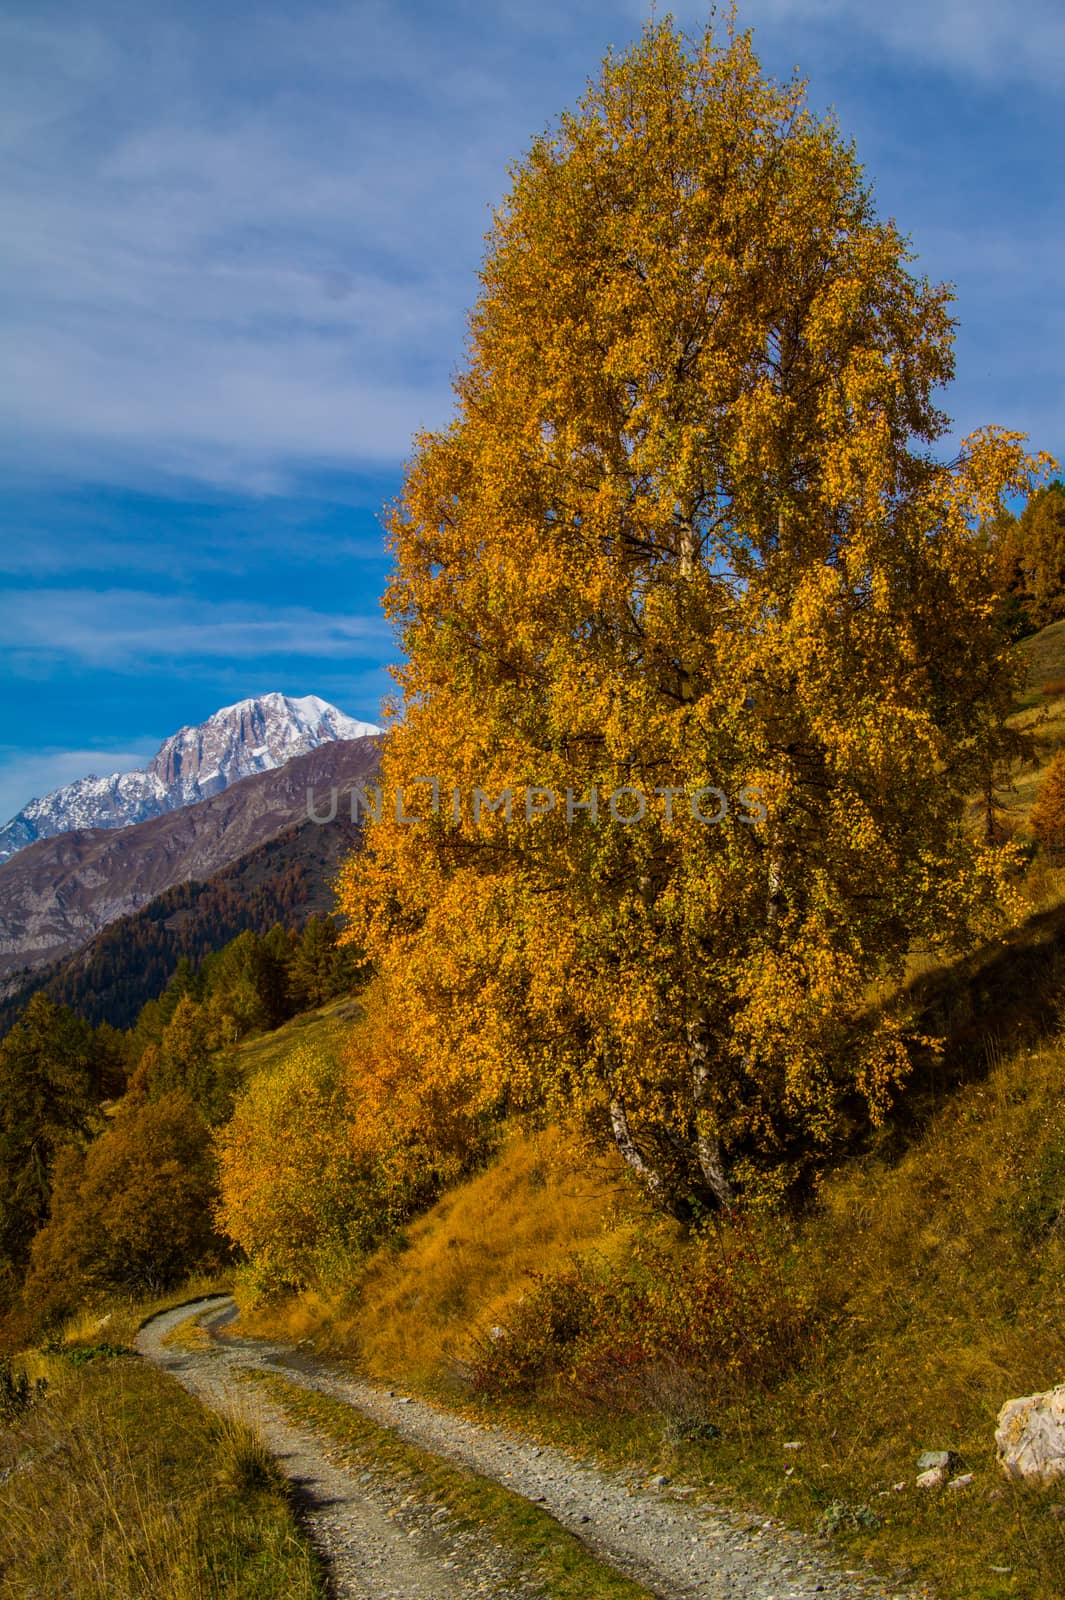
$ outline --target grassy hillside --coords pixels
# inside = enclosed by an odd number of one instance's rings
[[[538,1273],[563,1273],[575,1252],[600,1266],[624,1263],[635,1237],[647,1238],[658,1228],[616,1170],[583,1168],[557,1135],[508,1143],[492,1167],[447,1194],[400,1242],[377,1253],[345,1301],[311,1296],[274,1314],[274,1323],[340,1350],[380,1377],[445,1393],[458,1403],[512,1411],[545,1434],[703,1483],[712,1496],[754,1504],[833,1537],[889,1574],[904,1567],[956,1600],[1056,1596],[1065,1566],[1065,1486],[1041,1492],[1010,1486],[995,1462],[994,1423],[1003,1401],[1065,1380],[1065,1048],[1054,1044],[997,1058],[956,1092],[927,1095],[920,1128],[832,1177],[812,1212],[785,1238],[775,1223],[765,1234],[791,1292],[813,1308],[813,1332],[778,1382],[737,1384],[714,1372],[644,1374],[610,1393],[571,1385],[564,1357],[523,1400],[475,1401],[461,1374],[496,1326],[523,1337],[513,1315]],[[959,1493],[927,1493],[913,1487],[920,1452],[951,1448],[974,1483]],[[682,1264],[693,1247],[672,1227],[660,1229],[663,1245]],[[719,1435],[708,1442],[685,1437],[687,1417],[709,1418]]]
[[[125,1307],[105,1322],[89,1318],[51,1353],[28,1357],[29,1372],[47,1381],[45,1394],[20,1415],[0,1416],[0,1598],[63,1595],[69,1600],[271,1600],[326,1600],[323,1572],[295,1519],[283,1481],[248,1428],[237,1420],[215,1420],[177,1384],[127,1349],[136,1317]]]
[[[1012,788],[1000,796],[1007,825],[1024,836],[1027,820],[1043,777],[1055,751],[1065,745],[1065,625],[1064,621],[1051,625],[1017,645],[1024,663],[1024,685],[1020,707],[1012,722],[1014,727],[1030,735],[1034,741],[1033,759],[1021,764],[1013,776]]]
[[[470,1333],[497,1324],[529,1285],[530,1275],[564,1268],[575,1251],[604,1251],[614,1260],[623,1255],[644,1212],[623,1176],[620,1161],[582,1162],[572,1144],[555,1128],[525,1139],[516,1131],[486,1170],[446,1193],[430,1211],[374,1255],[357,1282],[347,1290],[312,1291],[282,1306],[245,1313],[246,1328],[283,1329],[293,1338],[316,1334],[327,1348],[340,1353],[355,1353],[374,1377],[432,1384],[451,1371],[451,1363],[466,1354]]]
[[[339,1047],[353,1018],[359,1014],[359,1002],[346,995],[329,1002],[323,1006],[296,1016],[279,1028],[247,1039],[238,1046],[235,1053],[240,1079],[246,1082],[252,1075],[277,1065],[296,1044],[307,1044],[328,1053]]]
[[[1026,665],[1025,696],[1037,696],[1048,698],[1044,691],[1045,686],[1065,682],[1065,619],[1054,623],[1025,639],[1017,647]],[[1054,698],[1056,691],[1052,690],[1049,698]]]

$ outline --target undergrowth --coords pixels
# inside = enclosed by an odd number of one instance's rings
[[[572,1402],[644,1407],[648,1383],[667,1370],[675,1373],[712,1371],[717,1389],[765,1388],[811,1350],[815,1324],[809,1301],[782,1275],[779,1256],[755,1229],[736,1218],[727,1228],[707,1227],[680,1252],[654,1239],[637,1239],[624,1264],[578,1256],[568,1270],[537,1274],[507,1320],[474,1340],[468,1368],[474,1393],[489,1397],[551,1393]]]

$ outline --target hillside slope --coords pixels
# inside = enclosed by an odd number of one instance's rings
[[[1005,1401],[1065,1380],[1065,1100],[1065,1049],[1039,1003],[1029,1049],[970,1051],[963,1082],[958,1061],[938,1081],[921,1085],[918,1113],[826,1180],[816,1204],[796,1223],[754,1218],[716,1238],[761,1261],[765,1302],[784,1293],[809,1308],[809,1325],[775,1375],[662,1359],[646,1320],[638,1331],[650,1358],[634,1358],[624,1311],[632,1283],[651,1309],[702,1269],[699,1241],[655,1220],[625,1183],[567,1156],[556,1138],[510,1140],[490,1166],[449,1191],[345,1284],[318,1286],[288,1304],[249,1312],[249,1327],[307,1338],[386,1382],[464,1398],[481,1415],[516,1416],[548,1438],[591,1449],[738,1499],[830,1538],[892,1577],[891,1593],[918,1577],[942,1600],[1057,1600],[1065,1564],[1065,1484],[1033,1489],[1008,1481],[996,1461],[994,1431]],[[973,1476],[958,1492],[928,1493],[915,1486],[922,1451],[952,1450],[955,1474]],[[645,1250],[633,1253],[633,1239],[654,1242],[674,1273],[657,1287]],[[987,973],[978,969],[966,999],[955,975],[957,1007],[980,1005]],[[615,1358],[605,1362],[603,1340],[618,1328]]]
[[[326,815],[331,788],[342,791],[372,781],[379,761],[379,738],[326,743],[276,770],[250,776],[199,803],[117,831],[77,831],[35,842],[0,867],[0,984],[10,993],[35,971],[72,953],[117,918],[133,914],[175,884],[208,879],[257,847],[306,822],[308,791],[320,798],[319,815]],[[341,827],[342,803],[336,821],[317,830]]]
[[[276,922],[300,930],[311,915],[329,915],[335,901],[331,886],[342,857],[359,843],[360,829],[339,813],[334,825],[320,828],[306,821],[240,857],[236,862],[204,881],[188,881],[165,891],[141,910],[110,924],[73,955],[40,969],[0,1002],[0,1037],[6,1031],[32,993],[41,991],[92,1023],[107,1022],[120,1029],[131,1026],[143,1004],[161,995],[183,956],[196,968],[206,956],[246,930],[264,936]]]

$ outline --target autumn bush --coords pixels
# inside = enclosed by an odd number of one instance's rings
[[[306,1282],[313,1274],[315,1258],[321,1251],[362,1242],[360,1222],[364,1208],[351,1134],[352,1106],[341,1067],[327,1052],[297,1046],[274,1071],[256,1076],[238,1101],[232,1118],[217,1136],[220,1183],[219,1224],[247,1255],[246,1281],[256,1295],[268,1295]]]
[[[441,1096],[426,1085],[415,1058],[403,1049],[385,998],[379,993],[370,999],[364,1016],[341,1051],[297,1045],[273,1070],[257,1073],[237,1102],[232,1119],[217,1135],[220,1182],[219,1224],[247,1255],[244,1283],[255,1299],[344,1276],[351,1263],[434,1199],[446,1183],[467,1172],[490,1142],[491,1124],[470,1113],[460,1095]]]
[[[607,1264],[590,1257],[577,1258],[566,1271],[532,1275],[532,1286],[507,1320],[479,1340],[469,1368],[475,1392],[488,1396],[553,1394],[580,1401],[628,1405],[637,1410],[669,1387],[701,1395],[701,1404],[733,1394],[737,1389],[764,1388],[791,1368],[812,1343],[813,1319],[809,1303],[785,1281],[763,1237],[734,1221],[726,1228],[708,1228],[680,1252],[652,1240],[638,1243],[625,1264]],[[703,1383],[680,1385],[679,1374],[702,1378]]]
[[[67,1145],[56,1162],[50,1219],[34,1240],[23,1300],[40,1319],[51,1319],[71,1313],[78,1305],[110,1290],[145,1293],[163,1290],[194,1272],[220,1265],[230,1253],[211,1221],[216,1189],[209,1128],[187,1095],[174,1091],[153,1101],[125,1106],[108,1129],[85,1151]]]

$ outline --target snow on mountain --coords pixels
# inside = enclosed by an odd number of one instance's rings
[[[317,696],[294,698],[274,692],[220,709],[199,726],[184,727],[165,741],[144,771],[82,778],[30,803],[0,830],[0,864],[36,839],[85,828],[118,829],[197,802],[254,773],[273,770],[329,741],[359,739],[381,732],[376,725],[355,720]]]

